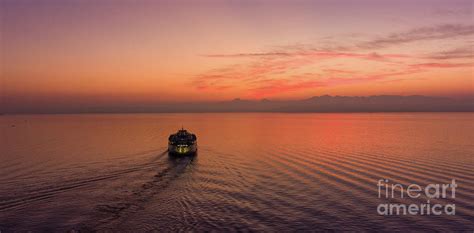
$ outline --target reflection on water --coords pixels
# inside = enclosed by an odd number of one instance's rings
[[[474,133],[473,114],[463,113],[369,114],[143,114],[1,116],[0,199],[0,230],[27,230],[50,231],[83,230],[226,230],[345,230],[473,230],[474,208]],[[405,185],[413,184],[448,183],[454,178],[459,185],[454,202],[456,206],[456,216],[381,216],[377,214],[377,205],[386,201],[377,198],[377,181],[384,178]],[[199,143],[199,155],[194,157],[172,158],[166,152],[168,135],[182,126],[197,134]],[[446,204],[454,200],[431,200],[435,203]],[[415,203],[409,199],[396,199],[400,203]]]

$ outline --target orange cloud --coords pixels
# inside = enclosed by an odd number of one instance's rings
[[[422,63],[418,64],[414,64],[410,66],[412,67],[417,68],[453,68],[466,67],[470,67],[474,68],[474,63]]]
[[[284,92],[295,91],[311,88],[321,87],[326,86],[326,83],[316,80],[302,81],[280,80],[272,80],[267,82],[262,86],[255,88],[251,89],[250,97],[255,98],[260,98]]]
[[[472,50],[462,46],[454,49],[428,55],[420,54],[386,53],[378,51],[365,52],[366,49],[379,49],[399,44],[425,40],[454,38],[474,34],[474,26],[468,25],[447,24],[428,27],[417,28],[407,31],[370,39],[362,43],[354,42],[353,46],[339,46],[316,48],[309,46],[281,46],[266,52],[221,53],[200,55],[204,57],[218,59],[235,59],[236,64],[220,69],[211,70],[202,74],[195,76],[193,83],[197,89],[213,90],[217,91],[235,88],[246,90],[248,95],[252,97],[268,97],[280,93],[325,87],[380,82],[378,83],[398,82],[406,80],[421,80],[419,76],[412,78],[413,74],[431,71],[440,68],[449,68],[472,67],[473,62],[430,62],[430,60],[443,60],[472,58]]]

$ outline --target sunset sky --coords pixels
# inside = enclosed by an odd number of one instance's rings
[[[84,0],[1,0],[1,89],[5,105],[70,105],[179,102],[230,100],[237,97],[245,99],[300,99],[318,95],[356,95],[361,96],[385,94],[461,97],[472,96],[474,89],[474,64],[473,53],[474,37],[473,0],[392,1],[384,0],[362,1],[351,0],[295,1],[258,0],[228,1],[188,1],[174,0],[166,1]]]

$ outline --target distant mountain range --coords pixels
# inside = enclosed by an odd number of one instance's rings
[[[200,103],[173,105],[162,105],[156,110],[168,112],[470,112],[474,111],[474,99],[468,99],[459,100],[441,97],[432,97],[415,95],[409,96],[384,95],[363,97],[353,96],[333,96],[326,95],[312,97],[308,99],[282,101],[262,99],[264,100],[247,100],[235,99],[231,101],[218,102],[214,103]]]
[[[123,105],[117,104],[113,106],[85,106],[87,105],[63,107],[45,106],[42,108],[31,109],[18,107],[15,109],[4,109],[3,113],[116,113],[139,112],[218,112],[474,112],[474,99],[455,99],[440,97],[432,97],[415,95],[411,96],[383,95],[363,97],[353,96],[334,96],[324,95],[301,100],[288,100],[284,101],[278,100],[249,100],[235,99],[231,101],[215,102],[187,103],[136,104],[129,104]]]

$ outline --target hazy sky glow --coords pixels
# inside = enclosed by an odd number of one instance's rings
[[[251,99],[299,99],[322,94],[341,95],[414,94],[459,97],[473,95],[473,53],[474,37],[473,6],[471,0],[395,1],[375,0],[277,1],[271,0],[249,1],[145,1],[3,0],[1,4],[1,64],[2,94],[6,105],[42,105],[148,103],[228,100],[237,97]]]

